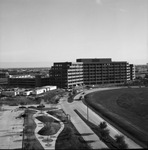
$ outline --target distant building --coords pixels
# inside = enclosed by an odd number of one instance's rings
[[[144,78],[147,73],[148,75],[148,65],[136,65],[135,68],[136,78],[139,77],[140,77]]]
[[[0,85],[4,85],[8,84],[9,73],[7,72],[0,72]]]
[[[4,96],[12,97],[15,96],[19,95],[19,90],[17,89],[9,89],[1,91],[1,95]]]
[[[10,75],[9,80],[8,82],[9,86],[18,87],[23,87],[27,88],[30,87],[34,88],[35,87],[39,87],[49,85],[49,77],[45,77],[40,75],[33,76],[29,75]]]
[[[135,72],[134,65],[130,64],[125,61],[115,62],[113,61],[109,58],[100,59],[96,58],[98,59],[77,59],[75,63],[69,62],[54,63],[54,64],[51,68],[49,75],[50,75],[50,82],[52,82],[52,85],[55,85],[61,88],[70,88],[73,86],[85,84],[86,85],[106,84],[111,83],[118,83],[116,84],[126,83],[132,80],[134,80],[135,76]]]

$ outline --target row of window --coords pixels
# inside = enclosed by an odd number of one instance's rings
[[[76,84],[82,84],[83,82],[83,80],[78,80],[80,81],[68,81],[68,84],[73,84],[71,83]]]

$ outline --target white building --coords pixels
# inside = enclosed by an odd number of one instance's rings
[[[31,95],[33,91],[31,90],[27,91],[24,91],[23,94],[25,96]]]
[[[38,88],[36,88],[36,89],[32,91],[32,94],[36,95],[41,94],[46,92],[46,89]]]
[[[45,86],[41,87],[46,89],[46,91],[49,91],[57,89],[57,87],[55,86]]]
[[[32,91],[32,94],[36,95],[44,93],[48,91],[54,90],[58,88],[55,86],[42,86],[44,87],[36,88],[36,89]]]

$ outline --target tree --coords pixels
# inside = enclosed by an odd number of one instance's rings
[[[102,129],[100,132],[100,133],[102,137],[103,138],[107,138],[109,135],[109,130],[107,129]]]
[[[104,120],[102,123],[101,121],[99,125],[101,137],[103,138],[107,138],[109,135],[109,130],[107,128],[107,124]]]
[[[145,74],[145,77],[143,78],[148,79],[148,74]]]
[[[115,135],[115,139],[116,143],[122,143],[120,142],[124,141],[124,136],[122,135]]]
[[[125,144],[124,136],[122,135],[116,135],[115,138],[115,140],[117,144],[120,149],[127,149],[128,147],[126,143]]]
[[[107,128],[107,125],[105,121],[104,121],[100,123],[99,126],[100,129],[104,129]]]
[[[77,94],[77,90],[75,89],[74,88],[72,93],[73,95]]]
[[[41,110],[41,114],[42,113],[43,109],[45,106],[46,105],[41,104],[36,107]]]

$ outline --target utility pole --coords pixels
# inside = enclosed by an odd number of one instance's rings
[[[87,119],[89,122],[89,113],[88,108],[88,104],[86,102],[87,108]]]

